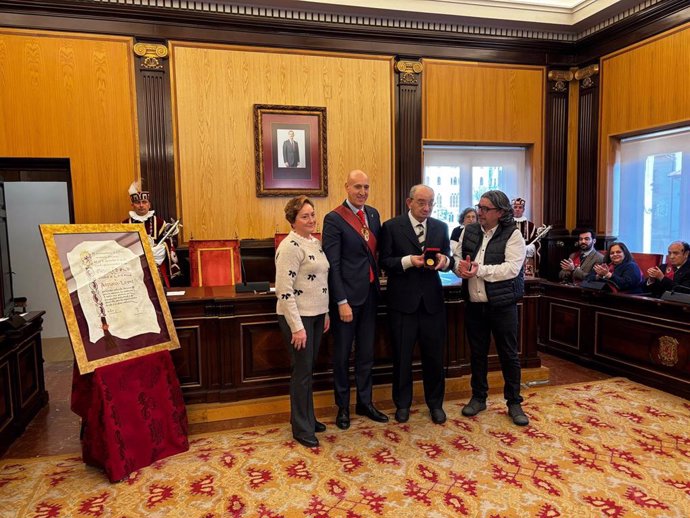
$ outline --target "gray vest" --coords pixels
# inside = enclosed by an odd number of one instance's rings
[[[489,305],[493,307],[504,307],[516,303],[524,294],[524,267],[515,278],[496,282],[484,282]],[[500,264],[505,261],[505,250],[507,243],[513,232],[520,232],[514,225],[504,226],[499,224],[494,234],[488,244],[484,256],[483,264],[489,265]],[[479,223],[474,223],[465,227],[462,245],[462,258],[470,256],[473,261],[476,257],[483,241],[483,232]],[[468,281],[463,280],[462,290],[464,300],[469,301]]]

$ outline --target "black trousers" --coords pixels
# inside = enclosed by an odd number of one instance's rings
[[[371,284],[364,304],[357,306],[351,306],[354,319],[350,322],[341,322],[339,315],[337,305],[331,309],[331,329],[334,339],[333,371],[334,379],[334,397],[336,405],[340,408],[348,408],[350,403],[349,359],[354,341],[354,362],[355,380],[357,392],[357,403],[368,405],[372,402],[372,369],[374,361],[374,346],[377,300],[377,294],[375,285]]]
[[[413,392],[413,377],[412,370],[413,352],[415,343],[419,343],[422,366],[425,402],[430,409],[442,408],[445,390],[445,377],[443,361],[443,353],[446,340],[446,318],[445,307],[442,311],[435,313],[429,313],[422,302],[414,313],[403,313],[389,308],[389,315],[394,356],[393,369],[393,380],[392,395],[396,408],[409,408],[412,402]]]
[[[292,332],[284,316],[278,314],[278,322],[290,353],[291,363],[290,396],[291,422],[293,436],[301,438],[313,436],[315,432],[315,418],[313,402],[313,371],[317,358],[325,321],[325,314],[311,317],[301,317],[307,336],[306,347],[297,351],[291,343]]]
[[[465,326],[470,347],[471,357],[471,380],[472,396],[478,400],[485,401],[488,395],[488,358],[491,334],[493,335],[501,366],[504,382],[504,396],[508,404],[520,403],[524,400],[520,395],[521,368],[518,353],[518,317],[516,304],[501,308],[490,308],[488,303],[477,303],[467,302],[465,316]]]

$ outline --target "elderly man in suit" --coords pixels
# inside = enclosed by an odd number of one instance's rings
[[[654,296],[659,297],[666,291],[671,291],[680,286],[690,289],[690,261],[688,260],[690,255],[690,244],[683,241],[675,241],[668,246],[668,264],[663,264],[659,267],[652,267],[647,270],[647,288]]]
[[[288,132],[288,139],[284,141],[283,146],[283,162],[285,167],[298,167],[300,160],[299,148],[298,144],[294,139],[294,131],[290,130]]]
[[[378,294],[377,240],[381,226],[379,213],[376,209],[365,204],[368,198],[370,186],[368,176],[361,169],[349,172],[345,185],[347,197],[343,203],[325,216],[323,234],[323,249],[330,263],[329,280],[329,289],[331,297],[331,326],[334,338],[334,356],[333,361],[335,402],[338,407],[336,426],[343,430],[350,427],[350,401],[349,360],[354,340],[355,379],[357,392],[356,413],[378,422],[388,422],[388,417],[375,408],[372,401],[372,375],[376,313]]]
[[[419,342],[422,365],[425,400],[434,424],[445,423],[446,415],[442,407],[445,389],[445,381],[443,365],[443,353],[446,340],[446,317],[441,280],[437,271],[453,268],[448,228],[444,222],[430,217],[434,203],[434,191],[426,185],[414,185],[407,200],[408,212],[386,222],[381,229],[380,264],[388,273],[387,298],[394,356],[393,373],[393,400],[396,406],[395,420],[402,423],[408,421],[413,392],[412,359],[415,343]]]
[[[594,249],[594,245],[596,241],[595,233],[592,230],[589,229],[579,232],[577,244],[579,251],[573,253],[568,258],[561,261],[560,265],[559,280],[566,282],[581,283],[592,270],[594,265],[603,263],[604,259],[603,255]]]

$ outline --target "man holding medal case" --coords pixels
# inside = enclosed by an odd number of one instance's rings
[[[446,415],[442,407],[445,390],[445,378],[443,361],[446,338],[446,316],[442,285],[438,270],[449,271],[454,263],[450,253],[450,243],[447,224],[430,216],[434,205],[434,192],[429,186],[419,184],[412,187],[407,200],[408,212],[385,222],[381,230],[379,249],[380,266],[387,272],[388,279],[386,292],[394,356],[393,373],[393,398],[396,408],[395,419],[400,423],[408,421],[413,392],[412,360],[415,343],[419,343],[422,364],[424,395],[433,422],[440,425],[446,421]]]

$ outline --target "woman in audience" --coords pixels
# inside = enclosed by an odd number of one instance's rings
[[[463,228],[467,225],[477,222],[477,214],[475,208],[469,207],[464,209],[461,213],[459,217],[459,221],[460,225],[454,228],[451,234],[450,241],[450,248],[452,254],[457,245]]]
[[[639,267],[632,257],[626,245],[622,242],[614,242],[609,245],[608,250],[604,259],[604,263],[593,266],[593,269],[588,276],[586,280],[605,280],[611,283],[615,287],[615,291],[619,293],[626,293],[631,294],[642,293],[642,285],[644,277]]]
[[[304,446],[316,447],[320,444],[314,432],[323,432],[327,427],[315,419],[312,387],[314,366],[317,358],[322,334],[329,329],[328,304],[329,300],[328,287],[329,262],[322,250],[320,241],[311,235],[317,225],[313,203],[305,196],[299,196],[289,200],[284,209],[286,218],[293,229],[280,244],[275,253],[276,274],[275,291],[276,289],[278,322],[290,352],[291,364],[290,399],[292,433],[295,440]]]

